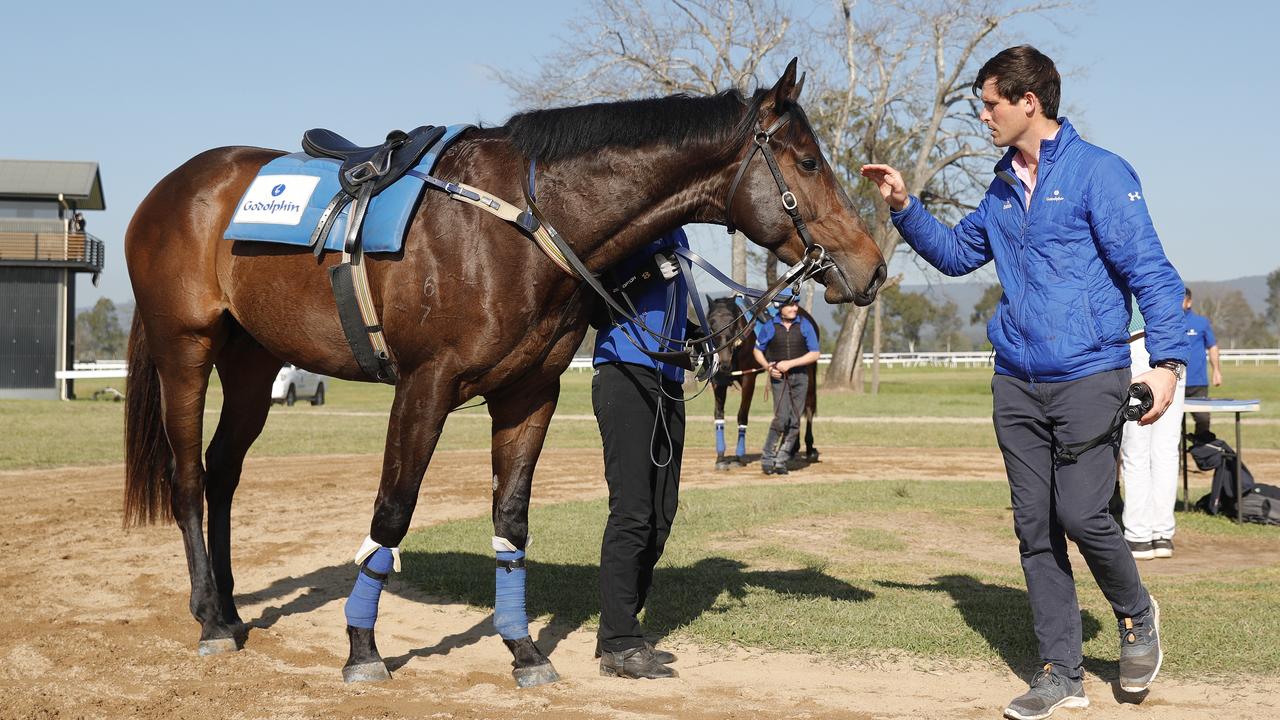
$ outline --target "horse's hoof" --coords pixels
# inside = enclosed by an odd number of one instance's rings
[[[819,453],[817,449],[809,449],[806,454],[806,458],[807,462],[814,463],[819,462]]]
[[[551,663],[547,662],[539,665],[513,669],[512,673],[518,687],[527,688],[557,682],[560,677]]]
[[[391,675],[383,662],[369,662],[360,664],[345,666],[342,671],[344,682],[348,683],[359,682],[373,682],[391,680]]]
[[[206,656],[230,652],[236,652],[239,648],[235,638],[213,638],[215,639],[202,640],[199,642],[198,651],[198,656]]]

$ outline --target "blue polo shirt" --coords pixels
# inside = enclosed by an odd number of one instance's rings
[[[1186,335],[1190,351],[1186,374],[1186,383],[1187,387],[1208,385],[1207,359],[1206,354],[1208,349],[1217,345],[1216,339],[1207,318],[1188,310],[1185,314]]]
[[[688,287],[684,274],[680,273],[673,281],[651,281],[630,292],[629,296],[644,324],[649,328],[667,337],[679,340],[685,339]],[[615,326],[597,332],[593,366],[614,362],[620,362],[658,369],[665,378],[677,383],[683,383],[684,370],[677,366],[658,362],[642,352],[623,333],[620,327]],[[616,266],[616,275],[621,278],[631,277],[642,264],[649,262],[655,253],[677,247],[689,248],[688,241],[683,229],[676,229],[649,244]],[[680,347],[661,347],[659,341],[629,321],[622,324],[633,339],[650,351],[680,350]]]

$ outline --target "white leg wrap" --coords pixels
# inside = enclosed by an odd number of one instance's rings
[[[497,552],[513,552],[521,550],[515,546],[510,541],[505,538],[494,536],[492,538],[492,549]],[[531,542],[531,534],[526,539],[526,551]]]
[[[371,537],[366,537],[356,554],[354,560],[355,564],[359,565],[363,563],[366,559],[383,546],[371,539]],[[394,548],[390,548],[393,556],[393,569],[397,572],[401,572],[401,567],[400,552],[398,547]]]

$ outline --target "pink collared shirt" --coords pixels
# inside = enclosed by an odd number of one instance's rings
[[[1020,150],[1012,159],[1012,168],[1016,177],[1020,179],[1024,184],[1025,206],[1029,207],[1030,200],[1035,186],[1036,179],[1032,174]]]

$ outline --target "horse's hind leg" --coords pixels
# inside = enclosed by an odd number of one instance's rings
[[[233,627],[227,623],[221,610],[214,578],[203,535],[203,517],[205,474],[201,460],[203,416],[208,380],[214,356],[225,338],[226,329],[220,316],[199,330],[188,329],[169,332],[147,332],[154,348],[161,339],[166,350],[154,354],[162,392],[163,423],[173,455],[171,490],[171,510],[182,535],[191,582],[190,610],[201,626],[199,653],[205,655],[237,649]]]
[[[271,384],[281,365],[280,361],[249,336],[237,328],[219,353],[215,363],[224,393],[224,401],[218,425],[206,454],[207,467],[205,492],[209,515],[207,520],[208,548],[223,621],[234,628],[242,624],[233,597],[234,582],[231,562],[230,543],[232,498],[239,481],[246,452],[263,430],[271,403]]]
[[[456,390],[442,379],[443,373],[429,366],[403,373],[396,387],[385,447],[382,475],[369,535],[356,555],[361,568],[345,608],[350,655],[343,669],[344,681],[351,682],[389,679],[390,675],[376,646],[374,630],[381,592],[390,572],[399,569],[399,545],[407,533],[423,477],[440,435],[447,414],[457,403]]]
[[[525,602],[525,549],[529,540],[528,514],[533,474],[559,394],[559,378],[553,378],[535,390],[522,387],[508,395],[488,397],[492,423],[492,459],[494,478],[492,513],[494,527],[493,548],[497,557],[495,588],[495,626],[513,656],[513,674],[519,687],[528,687],[557,681],[559,677],[549,660],[536,646],[529,634]]]

